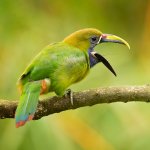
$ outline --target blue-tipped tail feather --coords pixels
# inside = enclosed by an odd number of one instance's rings
[[[17,108],[15,116],[16,122],[16,126],[17,128],[24,125],[26,122],[32,120],[37,107],[39,97],[41,89],[41,82],[39,81],[35,81],[33,82],[29,82],[24,85],[22,93],[20,99],[19,104]]]

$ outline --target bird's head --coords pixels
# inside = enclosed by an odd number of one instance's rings
[[[96,29],[91,28],[87,28],[75,32],[70,35],[63,40],[63,42],[64,42],[75,47],[79,48],[81,50],[88,52],[90,61],[90,65],[91,67],[98,63],[98,62],[102,62],[115,76],[116,74],[112,67],[106,59],[102,56],[93,50],[95,46],[105,42],[109,42],[123,44],[127,46],[130,50],[130,47],[128,43],[123,39],[115,35],[109,34],[104,34],[100,31]]]

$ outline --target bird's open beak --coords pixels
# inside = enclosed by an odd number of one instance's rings
[[[112,73],[116,76],[116,74],[113,68],[110,64],[103,56],[98,53],[94,51],[91,52],[92,56],[96,58],[98,62],[102,62]]]
[[[123,39],[115,35],[109,34],[102,34],[97,44],[104,43],[105,42],[109,42],[122,44],[126,45],[130,50],[130,47],[128,43]],[[98,62],[102,62],[116,77],[116,74],[113,68],[110,64],[103,56],[98,53],[94,51],[90,53],[92,54],[92,56],[96,58]]]
[[[101,43],[108,42],[117,43],[126,45],[130,50],[130,45],[123,39],[115,35],[109,34],[102,34],[99,41],[99,45]]]

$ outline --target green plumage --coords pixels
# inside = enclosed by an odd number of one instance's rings
[[[79,81],[85,77],[88,72],[89,68],[89,64],[88,53],[79,49],[69,45],[63,42],[59,43],[56,43],[48,46],[39,53],[27,68],[23,74],[20,79],[23,85],[30,81],[34,81],[41,80],[46,78],[50,78],[51,83],[49,91],[53,91],[58,95],[62,96],[64,93],[67,87],[74,83]]]

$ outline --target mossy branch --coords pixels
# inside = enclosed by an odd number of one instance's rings
[[[121,102],[130,102],[134,101],[141,102],[150,102],[150,88],[149,84],[144,86],[137,86],[117,87],[108,87],[95,89],[78,92],[73,93],[74,105],[72,106],[69,98],[61,97],[54,96],[54,97],[39,101],[38,107],[36,112],[35,115],[34,119],[40,119],[41,117],[49,115],[54,113],[58,113],[65,110],[74,109],[86,106],[90,106],[98,104],[106,103]],[[15,111],[18,103],[18,101],[14,101],[2,100],[1,98],[0,103],[0,117],[1,119],[10,118],[14,118]]]

